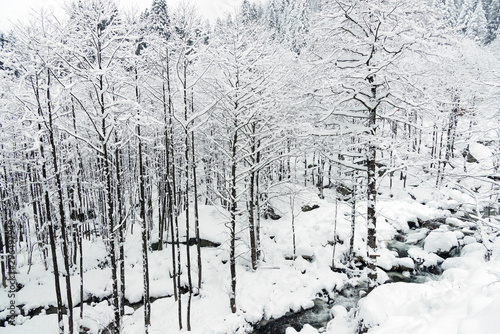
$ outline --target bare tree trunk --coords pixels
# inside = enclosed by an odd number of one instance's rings
[[[189,243],[190,236],[189,197],[189,137],[187,120],[188,122],[188,108],[187,85],[187,60],[184,60],[183,73],[183,85],[184,119],[186,123],[184,130],[185,140],[184,154],[185,164],[185,211],[186,233],[186,252],[188,284],[188,292],[187,317],[187,330],[191,331],[191,309],[192,287],[191,267],[190,246],[190,241]]]
[[[105,181],[104,193],[106,205],[107,231],[109,235],[110,247],[110,259],[111,263],[112,285],[113,297],[112,299],[114,318],[112,326],[112,330],[116,332],[120,332],[121,320],[119,308],[118,275],[117,271],[116,250],[115,225],[114,208],[112,194],[111,172],[109,162],[110,156],[108,153],[107,136],[106,111],[104,91],[104,79],[103,75],[100,75],[99,80],[99,87],[100,91],[99,102],[102,117],[101,126],[101,130],[102,136],[100,136],[102,151],[103,174]],[[99,68],[101,68],[100,57],[99,58]]]
[[[334,186],[335,192],[335,204],[334,225],[333,244],[331,270],[335,270],[335,258],[336,254],[337,236],[337,230],[338,210],[338,194],[337,189],[338,187],[337,182]]]
[[[59,334],[64,334],[63,309],[62,297],[59,276],[59,271],[57,259],[57,250],[50,207],[50,203],[48,190],[48,186],[46,184],[44,194],[46,217],[48,225],[49,237],[54,275],[57,305],[58,322]],[[36,83],[32,82],[32,86],[38,105],[38,112],[40,116],[43,116],[42,106],[39,94],[39,90],[38,77],[36,77]],[[40,145],[40,156],[42,161],[42,177],[44,182],[47,183],[47,176],[45,159],[43,145]],[[38,130],[41,131],[41,124],[38,125]],[[43,144],[43,140],[41,137],[40,140]]]
[[[121,189],[122,187],[120,169],[120,151],[118,147],[118,136],[115,131],[115,145],[117,145],[115,148],[115,161],[116,181],[116,185],[117,207],[119,223],[118,229],[119,237],[118,235],[119,247],[119,258],[120,278],[119,295],[120,293],[119,302],[120,316],[123,317],[125,312],[124,313],[125,299],[125,272],[124,249],[124,244],[125,240],[124,235],[124,230],[126,230],[126,217],[123,216],[123,206]]]
[[[176,255],[176,247],[178,247],[178,236],[176,239],[177,225],[175,216],[176,206],[177,208],[176,199],[175,173],[174,160],[173,133],[172,117],[173,119],[172,100],[170,81],[169,56],[169,50],[166,48],[165,53],[166,66],[163,73],[165,75],[166,85],[164,79],[162,85],[162,95],[164,111],[164,121],[165,125],[164,132],[165,140],[166,178],[166,204],[167,218],[169,221],[171,240],[172,272],[174,296],[175,302],[179,299],[177,282],[179,273],[177,270]],[[182,329],[182,318],[179,316],[179,328]]]
[[[324,171],[325,161],[321,155],[319,155],[318,158],[318,182],[317,186],[319,189],[320,195],[318,196],[322,199],[324,199]]]
[[[1,271],[2,281],[2,287],[5,288],[7,287],[6,280],[6,272],[5,261],[5,257],[1,256],[3,257],[0,260]],[[3,239],[3,235],[4,233],[3,232],[0,236],[0,252],[4,253],[2,254],[7,254],[8,252],[4,247]],[[3,198],[0,197],[0,201],[3,205]],[[0,231],[2,232],[4,231],[3,227]]]
[[[7,215],[8,217],[7,209],[8,211],[6,197],[7,199],[7,191],[4,186],[0,186],[0,220],[1,218],[0,227],[0,251],[3,255],[8,253],[7,236],[5,225],[8,220]],[[7,288],[7,279],[6,266],[7,258],[4,256],[0,257],[0,261],[2,280],[2,287]],[[4,173],[0,175],[3,176],[3,180],[0,180],[1,184],[7,185],[7,177],[6,164],[2,162],[3,166]],[[36,196],[32,195],[33,203],[35,203],[35,197]],[[0,144],[0,147],[3,151],[3,144]],[[5,243],[3,242],[5,237]],[[33,189],[33,186],[30,188]]]
[[[149,285],[149,276],[148,253],[148,225],[146,217],[145,179],[142,149],[141,126],[137,124],[138,151],[139,167],[139,196],[141,226],[142,240],[142,254],[143,276],[143,295],[144,317],[144,325],[145,323],[144,331],[146,334],[149,332],[151,308],[150,304]],[[138,75],[137,68],[135,68],[135,75],[136,85],[135,87],[137,104],[139,101],[139,90],[137,82],[138,80]]]
[[[351,197],[351,232],[349,248],[349,260],[352,261],[354,257],[354,245],[355,235],[356,213],[356,194],[357,192],[355,172],[354,171],[352,176],[353,184],[353,185]]]
[[[442,160],[443,143],[444,129],[441,129],[440,139],[439,146],[439,151],[437,155],[438,160],[437,167],[436,186],[437,187],[439,186],[443,178],[444,166],[445,163]]]
[[[259,185],[260,179],[260,171],[256,171],[254,176],[255,200],[255,226],[256,254],[257,259],[259,259],[261,255],[260,244],[260,183]],[[256,146],[257,153],[256,154],[256,165],[259,165],[261,161],[261,153],[259,149],[260,145],[260,140],[258,140]]]
[[[83,266],[83,223],[84,219],[83,212],[83,198],[81,180],[82,175],[83,171],[83,165],[80,151],[78,143],[76,144],[77,158],[77,167],[76,176],[77,188],[78,204],[77,215],[78,225],[75,229],[77,243],[76,241],[75,246],[78,244],[79,258],[79,265],[80,287],[80,320],[84,319],[83,318],[84,289]],[[71,107],[73,127],[74,132],[77,133],[76,119],[74,103],[73,98],[71,98]],[[78,330],[81,331],[81,328]],[[76,251],[75,254],[76,257]],[[75,261],[76,264],[76,258]]]
[[[376,256],[376,198],[377,194],[376,183],[376,156],[377,148],[375,143],[376,129],[376,108],[369,109],[369,121],[370,137],[368,146],[367,179],[367,228],[368,230],[367,241],[369,262],[368,267],[368,289],[371,290],[376,286],[377,277],[376,264],[375,266]],[[372,98],[376,99],[376,86],[372,86]]]
[[[83,318],[83,311],[84,295],[84,291],[83,286],[84,288],[83,267],[83,250],[82,225],[80,225],[77,230],[79,242],[79,263],[80,285],[80,320],[84,319]],[[81,332],[81,327],[80,330]]]
[[[52,161],[55,177],[58,196],[58,203],[61,229],[61,233],[63,250],[63,254],[68,255],[69,253],[68,246],[68,242],[66,234],[67,227],[66,224],[66,219],[63,200],[63,191],[61,177],[58,165],[56,148],[54,136],[54,131],[52,109],[50,90],[50,71],[47,69],[47,96],[48,128],[49,140],[52,150]],[[63,256],[65,270],[67,301],[69,320],[69,330],[70,334],[74,332],[73,323],[74,325],[73,316],[73,306],[71,288],[71,282],[69,260],[69,256]]]
[[[307,186],[307,155],[304,151],[304,186]]]
[[[45,270],[48,270],[46,255],[46,248],[42,233],[42,227],[43,213],[41,212],[40,203],[38,199],[39,193],[38,177],[36,171],[30,169],[29,173],[30,189],[30,193],[32,201],[32,207],[35,225],[36,243],[38,246],[42,261],[44,265]],[[2,281],[3,283],[4,275],[5,265],[2,259],[1,263],[2,267]],[[0,252],[4,249],[0,244]],[[34,155],[32,152],[32,158]],[[1,201],[1,194],[0,199]],[[0,240],[1,243],[1,237]]]
[[[256,131],[256,124],[252,122],[251,127],[252,133],[251,156],[252,162],[252,166],[250,166],[250,172],[249,179],[250,177],[249,192],[249,226],[251,257],[252,269],[255,270],[257,269],[257,249],[255,231],[255,192],[256,156],[255,158],[256,150],[256,145],[254,136]]]
[[[437,147],[437,136],[438,136],[437,132],[437,128],[436,124],[434,124],[432,138],[431,156],[431,160],[430,169],[431,169],[435,168],[435,162]]]
[[[295,193],[290,196],[290,200],[291,218],[292,236],[293,256],[293,260],[296,260],[296,242],[295,223],[295,219],[296,217],[294,209],[295,205],[295,199],[296,193]]]
[[[195,151],[194,136],[194,132],[192,132],[191,140],[192,150],[192,159],[193,167],[192,167],[194,194],[194,207],[195,227],[195,231],[197,243],[197,251],[198,273],[198,291],[201,290],[202,278],[202,266],[200,238],[199,219],[198,196],[197,177],[196,168]]]
[[[48,245],[47,234],[43,232],[44,220],[44,216],[43,204],[41,198],[43,198],[42,193],[39,176],[36,172],[35,174],[32,174],[33,201],[33,209],[34,215],[36,222],[36,230],[37,242],[44,265],[45,270],[48,270],[48,265],[47,261],[48,253]],[[37,199],[40,198],[40,200]]]
[[[64,311],[63,307],[61,290],[59,276],[59,270],[57,260],[57,250],[53,228],[53,224],[50,213],[50,208],[49,195],[47,190],[45,190],[45,203],[46,207],[49,236],[54,276],[56,295],[58,312],[58,322],[59,334],[64,334],[64,328],[63,315]],[[47,180],[46,179],[45,162],[42,167],[42,173],[43,179]],[[41,155],[43,158],[43,153]]]
[[[142,142],[140,138],[141,135],[140,130],[140,124],[137,127],[137,133],[139,140],[139,146],[138,150],[139,160],[139,178],[140,196],[139,200],[140,204],[141,229],[142,235],[142,241],[143,287],[143,301],[144,309],[145,333],[148,333],[150,324],[150,314],[149,289],[149,277],[148,254],[148,249],[147,226],[145,204],[145,191],[144,178],[145,178],[143,166],[142,151]]]
[[[450,112],[446,136],[446,146],[445,150],[444,161],[440,162],[440,166],[439,177],[437,185],[441,183],[444,176],[444,172],[447,164],[449,164],[449,160],[454,157],[454,146],[456,135],[457,116],[458,110],[458,106],[455,106]]]
[[[173,277],[176,279],[177,289],[178,299],[177,297],[178,309],[178,315],[179,329],[183,329],[182,318],[182,299],[180,294],[181,282],[181,276],[182,272],[181,267],[181,255],[179,239],[179,229],[178,220],[179,202],[177,194],[178,190],[176,186],[176,173],[175,164],[172,164],[172,186],[175,192],[174,220],[175,228],[175,243],[177,254],[177,275]]]
[[[230,301],[230,305],[232,313],[236,313],[236,257],[235,252],[236,244],[235,246],[236,236],[236,212],[237,208],[236,189],[236,169],[237,171],[236,161],[238,134],[238,124],[236,120],[234,126],[234,131],[232,140],[231,145],[231,174],[230,197],[231,204],[230,213],[230,266],[231,282]]]

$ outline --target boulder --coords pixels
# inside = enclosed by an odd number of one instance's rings
[[[432,230],[429,234],[424,241],[424,250],[428,252],[434,253],[443,258],[447,258],[455,255],[458,251],[458,242],[456,234],[452,231],[436,230]]]
[[[263,212],[262,214],[265,219],[278,220],[282,217],[276,213],[273,207],[268,206]]]
[[[446,223],[446,218],[439,218],[437,219],[433,219],[425,221],[423,221],[419,219],[417,219],[419,224],[420,224],[420,227],[424,227],[430,229],[428,230],[433,230],[438,229],[441,225]]]
[[[315,204],[311,206],[310,205],[306,205],[302,206],[301,210],[304,212],[306,212],[314,210],[320,207],[319,205]]]
[[[200,237],[200,247],[219,247],[221,244],[217,242],[213,242],[209,240],[201,239]],[[196,238],[190,238],[188,243],[190,246],[198,244]]]
[[[407,222],[409,227],[409,228],[413,230],[420,227],[419,223],[414,221],[409,221]]]
[[[336,191],[336,192],[344,197],[347,197],[352,195],[352,188],[346,186],[346,185],[341,184],[337,186]]]

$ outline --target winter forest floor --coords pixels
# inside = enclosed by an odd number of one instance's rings
[[[351,207],[344,201],[335,201],[335,189],[325,189],[325,199],[319,199],[316,188],[308,188],[290,183],[275,186],[269,203],[282,218],[275,220],[261,220],[261,260],[257,270],[252,271],[244,216],[239,217],[242,229],[239,233],[236,300],[238,312],[231,314],[228,294],[230,289],[228,229],[224,209],[214,206],[201,206],[200,211],[201,238],[222,244],[217,247],[202,247],[203,281],[201,291],[192,298],[192,333],[297,333],[325,333],[346,334],[364,332],[377,334],[386,333],[500,333],[500,325],[497,320],[500,309],[500,238],[483,243],[484,229],[472,218],[476,204],[471,196],[450,186],[438,189],[421,175],[419,181],[410,178],[406,187],[396,178],[392,190],[388,186],[388,178],[383,179],[379,188],[377,233],[378,243],[378,280],[381,285],[365,296],[366,270],[363,264],[366,257],[366,223],[363,217],[366,209],[362,201],[357,203],[353,261],[347,261],[351,231]],[[0,327],[0,333],[57,333],[57,316],[51,309],[56,303],[52,272],[45,270],[38,254],[33,253],[33,263],[30,267],[21,243],[16,279],[21,287],[15,297],[25,315],[18,315],[16,326]],[[106,262],[107,251],[100,238],[84,242],[84,299],[83,318],[77,321],[90,333],[101,333],[112,320],[112,309],[107,300],[111,293],[111,271]],[[179,330],[177,304],[174,300],[171,273],[171,251],[168,245],[163,250],[150,252],[151,333],[170,333],[185,332],[185,309],[187,294],[182,295],[184,330]],[[126,260],[126,297],[128,304],[122,325],[123,333],[143,333],[143,311],[140,304],[143,289],[142,282],[141,238],[139,228],[134,228],[133,234],[128,231],[125,248]],[[260,321],[278,318],[312,308],[318,300],[324,300],[326,320],[320,327],[298,322],[278,327]],[[75,271],[72,281],[75,316],[79,316],[79,275]],[[0,289],[0,319],[5,320],[8,314],[8,289]],[[296,260],[293,255],[292,217],[295,223],[296,241]],[[302,206],[320,206],[312,211],[302,212]],[[191,246],[191,254],[195,264],[196,246]],[[335,244],[335,270],[331,270]],[[197,278],[196,269],[193,273],[194,286]],[[187,276],[184,272],[182,277],[186,285]],[[491,251],[489,262],[486,247]]]

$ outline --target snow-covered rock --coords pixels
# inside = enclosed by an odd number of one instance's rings
[[[331,310],[331,314],[333,318],[327,325],[327,333],[336,334],[352,334],[355,330],[352,322],[349,322],[349,313],[345,307],[341,305],[334,305]]]
[[[425,268],[436,266],[443,262],[443,259],[439,256],[433,253],[430,253],[421,248],[417,247],[412,247],[414,248],[409,249],[408,253],[411,258],[414,259],[417,264]]]
[[[430,280],[423,284],[405,283],[393,283],[380,286],[375,289],[359,302],[359,309],[358,313],[363,325],[369,334],[395,333],[416,334],[420,333],[439,334],[500,333],[500,327],[498,323],[498,314],[500,314],[500,258],[492,257],[491,261],[484,261],[485,247],[478,243],[472,243],[464,247],[461,253],[462,257],[449,258],[441,265],[445,271],[438,281]],[[499,254],[500,239],[493,246],[493,254]],[[415,247],[409,250],[410,255],[421,254]]]
[[[441,256],[449,256],[452,251],[458,247],[458,242],[457,237],[455,233],[451,231],[445,231],[441,229],[431,231],[424,241],[424,251],[429,252],[435,253]]]
[[[469,224],[457,218],[453,217],[450,217],[446,218],[446,224],[447,224],[454,227],[459,227],[463,228],[465,227],[469,227]]]
[[[469,149],[468,147],[470,158],[470,162],[480,162],[491,157],[493,155],[492,154],[491,150],[487,147],[479,143],[474,142],[469,144]]]
[[[467,245],[473,243],[475,243],[477,241],[476,238],[475,238],[471,236],[465,236],[463,240],[464,244]]]
[[[299,331],[301,332],[297,332],[294,328],[290,327],[286,329],[286,334],[298,334],[296,333],[305,334],[316,334],[320,333],[313,327],[307,324],[303,326],[303,328]]]

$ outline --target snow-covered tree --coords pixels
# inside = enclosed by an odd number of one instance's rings
[[[284,85],[276,78],[286,68],[274,62],[278,54],[269,32],[265,31],[255,23],[248,25],[243,24],[242,17],[238,16],[227,27],[231,29],[217,31],[212,40],[213,56],[214,65],[209,77],[209,82],[219,101],[211,117],[211,129],[218,129],[210,137],[221,159],[214,167],[223,184],[217,193],[224,203],[228,203],[230,239],[230,264],[231,282],[230,303],[232,312],[236,312],[236,278],[237,234],[243,222],[238,220],[240,213],[245,212],[244,204],[248,205],[249,218],[248,225],[252,269],[257,269],[258,249],[257,202],[258,194],[258,173],[276,159],[276,156],[270,158],[265,155],[273,153],[273,146],[280,142],[281,131],[276,130],[281,110],[273,101]],[[247,179],[249,184],[245,185]]]
[[[488,8],[484,8],[487,12],[486,16],[488,23],[488,35],[486,43],[489,43],[499,36],[498,34],[498,30],[500,27],[500,0],[491,0],[490,4],[489,4]]]
[[[479,0],[476,6],[474,11],[471,15],[467,23],[466,28],[466,36],[480,43],[484,43],[488,37],[488,32],[487,28],[488,24],[482,2],[483,1]]]
[[[80,41],[74,45],[63,45],[65,52],[62,56],[69,73],[65,79],[67,87],[71,87],[71,94],[77,102],[78,106],[86,117],[86,122],[92,130],[89,137],[78,137],[95,150],[102,165],[102,175],[105,209],[103,219],[106,223],[106,232],[109,236],[109,253],[112,271],[113,311],[114,315],[113,328],[117,332],[121,325],[119,303],[117,248],[117,237],[116,206],[114,201],[112,152],[110,139],[114,133],[116,116],[112,115],[117,111],[117,99],[121,99],[116,95],[120,81],[122,69],[120,60],[128,54],[130,49],[128,43],[130,39],[125,30],[125,26],[120,17],[116,4],[110,0],[87,1],[80,0],[69,7],[70,20],[66,28],[67,34],[64,38],[68,41]]]
[[[376,3],[361,1],[333,2],[327,3],[328,11],[320,14],[321,19],[314,29],[318,37],[318,56],[317,63],[331,66],[326,79],[323,67],[320,76],[329,84],[326,92],[333,101],[333,106],[327,109],[325,119],[329,120],[331,132],[355,137],[358,147],[356,156],[361,158],[360,153],[365,156],[365,167],[353,165],[350,166],[366,171],[366,179],[368,246],[370,288],[374,286],[376,281],[375,261],[376,257],[376,228],[377,164],[380,157],[377,153],[392,146],[386,131],[391,129],[388,124],[409,124],[408,131],[414,131],[418,126],[413,120],[418,110],[417,105],[422,104],[417,100],[423,97],[415,85],[412,62],[426,60],[418,56],[433,43],[434,27],[438,21],[430,8],[424,5],[411,5],[413,10],[410,14],[404,11],[410,4],[403,1],[387,1]],[[409,148],[415,150],[416,146]]]
[[[438,8],[441,8],[447,13],[448,19],[452,26],[456,24],[459,13],[460,13],[456,5],[455,0],[445,0],[440,7],[439,5]]]
[[[240,10],[243,24],[248,24],[252,22],[255,22],[259,20],[261,15],[262,15],[262,9],[260,9],[260,11],[255,2],[251,2],[248,0],[244,0],[242,3],[241,8]]]
[[[457,19],[457,27],[464,32],[466,32],[467,26],[474,12],[476,3],[476,0],[464,0],[460,8],[459,15]]]
[[[299,1],[295,1],[291,4],[290,14],[286,16],[286,20],[284,26],[285,35],[285,39],[289,45],[292,51],[300,55],[300,51],[305,47],[310,24],[309,19],[309,10],[310,12],[309,4],[307,0],[300,0]]]

